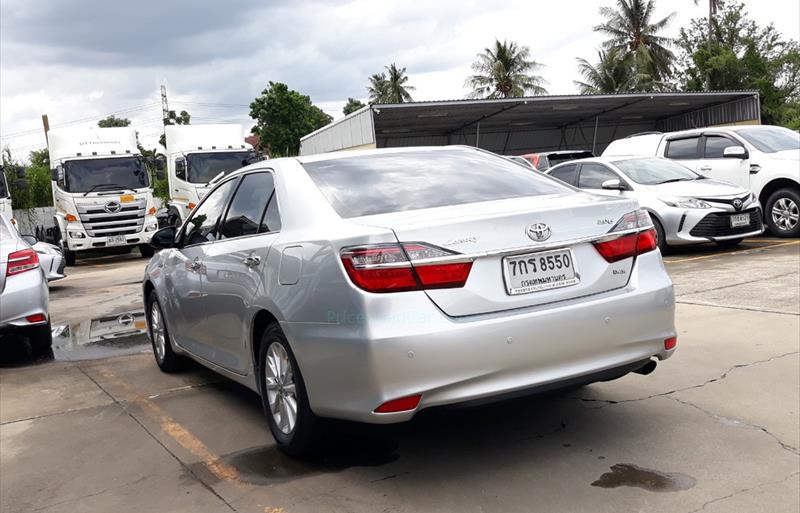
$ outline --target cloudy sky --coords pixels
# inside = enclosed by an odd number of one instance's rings
[[[47,112],[52,127],[81,121],[86,125],[111,112],[131,119],[147,146],[152,146],[160,133],[160,84],[167,86],[170,109],[190,111],[194,122],[241,122],[251,126],[247,105],[271,80],[284,82],[303,93],[336,118],[348,96],[365,99],[367,77],[393,61],[407,68],[416,100],[463,98],[467,92],[463,84],[475,55],[497,36],[529,46],[535,59],[545,65],[541,71],[551,95],[575,93],[576,56],[595,61],[596,48],[604,37],[593,32],[599,5],[612,4],[612,0],[511,1],[469,0],[436,0],[425,2],[370,0],[285,1],[211,0],[140,0],[134,3],[103,0],[3,0],[0,12],[0,144],[20,157],[44,145],[40,115]],[[761,24],[774,23],[787,37],[800,37],[800,3],[796,0],[746,1],[747,10]],[[692,18],[705,15],[706,0],[696,7],[692,0],[658,0],[658,18],[676,10],[677,15],[666,35],[674,36]]]

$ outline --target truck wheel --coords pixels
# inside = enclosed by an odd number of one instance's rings
[[[140,244],[139,247],[140,252],[142,257],[145,258],[149,259],[150,258],[154,255],[155,251],[153,247],[148,244]]]
[[[31,347],[34,352],[42,352],[52,347],[52,335],[50,322],[49,321],[44,325],[42,325],[31,328],[28,333],[29,341]]]
[[[773,235],[780,237],[800,237],[800,193],[796,190],[788,188],[784,188],[776,191],[770,195],[766,203],[765,210],[765,217],[767,226]]]
[[[64,249],[64,252],[65,264],[70,267],[75,266],[76,262],[76,254],[75,252]]]

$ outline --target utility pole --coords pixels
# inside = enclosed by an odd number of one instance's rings
[[[162,119],[164,128],[168,124],[169,116],[169,109],[168,105],[166,87],[162,84],[160,87],[161,98],[162,110]]]
[[[46,142],[49,142],[48,138],[49,126],[49,122],[48,115],[46,114],[42,114],[42,121],[45,135],[46,139]]]

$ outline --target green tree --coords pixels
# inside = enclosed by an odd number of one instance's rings
[[[374,74],[369,78],[370,84],[368,88],[370,103],[390,103],[395,104],[414,101],[410,93],[415,90],[415,87],[408,85],[408,78],[405,67],[400,68],[394,63],[385,67],[386,73],[382,72],[378,74]]]
[[[347,115],[360,109],[366,105],[359,100],[352,98],[348,98],[347,102],[343,108],[344,115]]]
[[[250,116],[256,121],[256,125],[252,128],[252,133],[259,136],[262,146],[266,147],[271,156],[293,156],[299,153],[301,137],[331,122],[333,118],[312,103],[309,96],[303,95],[296,91],[290,90],[286,84],[270,81],[267,89],[250,104]]]
[[[529,94],[538,95],[548,93],[544,87],[545,80],[534,72],[543,66],[531,58],[529,48],[525,46],[519,46],[514,42],[500,41],[496,39],[493,45],[477,55],[477,59],[472,65],[473,74],[466,79],[465,86],[473,89],[468,97],[477,98],[497,98],[520,97]]]
[[[761,103],[762,122],[796,127],[800,122],[797,116],[800,109],[800,46],[796,40],[784,38],[772,24],[763,26],[748,18],[743,4],[738,2],[720,2],[718,14],[712,20],[711,40],[709,45],[705,18],[692,19],[689,26],[681,29],[677,43],[680,50],[677,86],[685,91],[716,90],[758,90]]]
[[[598,64],[593,64],[582,58],[577,58],[579,72],[585,81],[573,81],[582,94],[594,94],[628,92],[636,90],[637,78],[634,68],[632,55],[613,48],[607,51],[598,50]]]
[[[659,35],[670,23],[676,15],[675,11],[658,21],[653,22],[656,0],[617,0],[615,7],[600,7],[600,13],[607,21],[594,27],[595,31],[604,33],[610,37],[603,45],[606,50],[616,50],[625,54],[632,53],[635,72],[639,77],[636,89],[643,90],[661,89],[672,74],[674,56],[670,48],[673,43],[672,39]]]
[[[130,125],[131,121],[126,118],[118,118],[113,115],[107,117],[98,121],[98,127],[104,128],[113,127],[126,127]]]
[[[48,206],[52,206],[51,178],[49,160],[49,153],[47,148],[30,152],[30,165],[25,168],[24,179],[27,184],[25,188],[16,187],[18,179],[15,168],[23,167],[20,163],[14,160],[8,148],[2,152],[2,164],[10,190],[13,205],[15,209],[25,209]]]
[[[191,118],[190,114],[184,110],[177,114],[174,110],[169,110],[167,117],[163,121],[164,126],[171,125],[189,125]],[[166,147],[166,143],[165,134],[162,134],[159,138],[159,144],[164,147]]]

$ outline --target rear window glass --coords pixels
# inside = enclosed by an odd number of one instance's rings
[[[310,176],[339,215],[346,218],[512,198],[571,192],[569,188],[531,172],[520,165],[482,151],[456,150],[434,150],[376,154],[327,160],[302,164]]]
[[[549,165],[552,167],[560,163],[578,159],[589,158],[594,156],[591,152],[587,151],[581,152],[576,152],[564,154],[552,154],[548,156]]]

